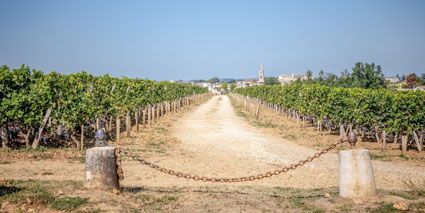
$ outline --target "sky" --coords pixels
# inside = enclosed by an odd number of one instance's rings
[[[15,68],[23,64],[45,72],[55,71],[68,74],[78,72],[83,70],[91,74],[147,78],[155,80],[175,80],[208,79],[213,77],[226,78],[258,77],[259,62],[263,63],[266,77],[284,74],[304,74],[308,68],[316,77],[320,69],[337,75],[345,69],[350,71],[356,62],[373,63],[380,65],[385,76],[406,75],[413,73],[420,75],[425,72],[425,1],[421,0],[337,0],[261,1],[201,0],[195,1],[177,0],[169,1],[157,0],[153,1],[61,0],[1,0],[0,5],[0,64]]]

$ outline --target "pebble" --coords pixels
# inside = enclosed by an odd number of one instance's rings
[[[409,210],[408,205],[402,202],[398,202],[394,204],[393,207],[394,208],[398,210],[404,211],[408,211]]]
[[[118,195],[120,194],[120,190],[116,189],[114,189],[113,188],[112,193]]]
[[[332,196],[328,193],[327,193],[323,196],[326,198],[330,198]]]

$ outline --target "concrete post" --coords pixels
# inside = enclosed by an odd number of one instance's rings
[[[93,148],[87,149],[86,153],[85,172],[85,187],[91,189],[111,190],[115,189],[119,189],[119,178],[117,173],[116,156],[115,157],[116,147],[95,147]]]
[[[344,150],[339,152],[339,189],[340,197],[349,198],[365,198],[376,195],[376,188],[372,165],[370,157],[370,152],[366,149],[351,149],[349,150]]]

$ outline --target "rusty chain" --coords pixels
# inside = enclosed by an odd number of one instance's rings
[[[274,171],[251,176],[232,178],[215,178],[195,175],[179,172],[159,166],[153,163],[147,161],[141,158],[130,155],[128,152],[124,152],[124,153],[143,164],[151,168],[167,174],[179,177],[182,177],[186,179],[191,179],[196,181],[213,182],[239,182],[252,181],[270,177],[293,170],[300,166],[302,166],[306,163],[310,162],[333,149],[338,145],[346,142],[342,139],[335,143],[334,143],[327,148],[322,150],[323,151],[318,152],[304,160],[300,161],[297,163]]]

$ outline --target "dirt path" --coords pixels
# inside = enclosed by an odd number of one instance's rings
[[[183,172],[216,177],[236,177],[253,175],[274,170],[306,158],[313,155],[316,151],[267,134],[260,128],[253,127],[241,118],[237,116],[231,104],[228,96],[215,96],[206,103],[177,121],[172,128],[171,135],[180,142],[169,155],[151,159],[162,166]],[[338,155],[330,153],[296,170],[270,178],[252,182],[221,184],[218,185],[256,185],[305,188],[317,188],[338,186]],[[425,177],[425,167],[407,167],[401,164],[372,161],[378,189],[405,189],[402,179],[411,178],[415,180]],[[142,185],[172,187],[195,186],[206,186],[217,185],[217,183],[196,182],[165,175],[139,165],[132,163],[127,168],[128,179],[124,182],[131,185]]]
[[[163,154],[145,152],[141,153],[146,159],[164,167],[182,172],[214,177],[233,177],[248,176],[275,170],[303,159],[314,154],[315,150],[297,145],[286,140],[266,133],[263,129],[252,126],[243,119],[237,116],[228,96],[215,96],[200,106],[195,106],[189,111],[174,117],[164,118],[167,126],[154,127],[166,132],[168,139],[161,139],[167,145]],[[338,158],[336,154],[330,153],[293,171],[266,179],[242,183],[213,183],[197,182],[164,174],[142,165],[135,161],[124,161],[123,166],[125,178],[122,184],[127,186],[176,188],[183,187],[210,187],[255,186],[307,188],[322,188],[338,186]],[[19,161],[12,161],[7,164],[0,164],[0,178],[11,179],[68,180],[84,180],[84,164],[67,160],[61,161],[42,160],[36,161]],[[411,178],[415,180],[425,177],[425,167],[406,166],[398,163],[372,161],[378,189],[406,189],[402,181]],[[127,141],[132,150],[136,150],[146,143],[148,139],[137,137]],[[153,137],[149,133],[148,137]]]

